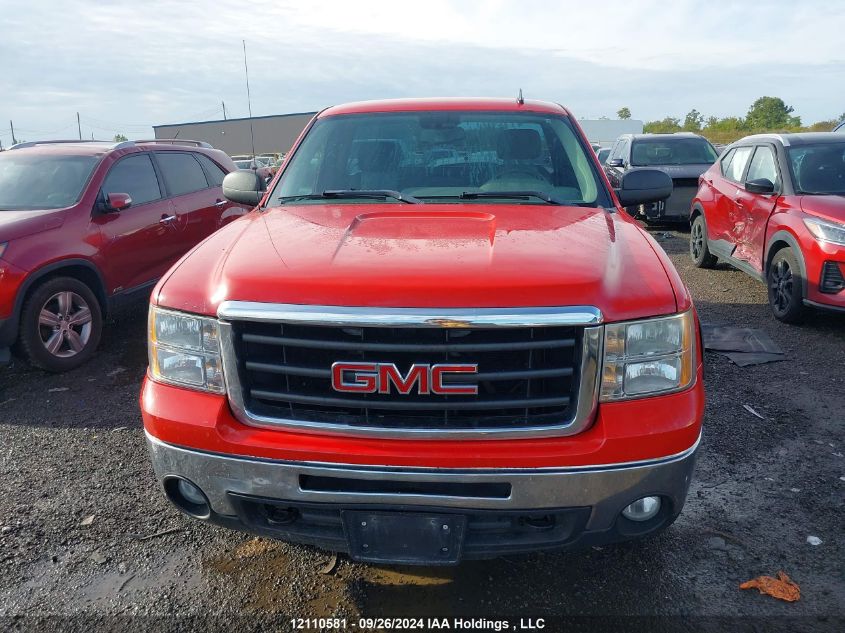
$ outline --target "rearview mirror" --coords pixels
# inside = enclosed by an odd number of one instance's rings
[[[745,188],[749,193],[764,194],[770,194],[775,192],[775,184],[766,178],[760,178],[745,182]]]
[[[131,197],[126,193],[109,193],[106,197],[105,208],[107,211],[114,212],[120,212],[130,207],[132,203]]]
[[[244,204],[253,207],[259,203],[263,196],[266,189],[266,186],[262,177],[258,175],[256,171],[250,170],[240,170],[230,173],[225,176],[222,183],[223,194],[226,199],[239,204]]]
[[[624,207],[662,201],[668,198],[672,194],[673,186],[672,179],[664,172],[657,169],[643,168],[629,171],[622,177],[620,188],[616,190],[620,203]]]
[[[624,163],[623,159],[619,158],[614,158],[607,161],[606,164],[611,167],[623,167]]]

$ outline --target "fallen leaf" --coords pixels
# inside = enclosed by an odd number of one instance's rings
[[[324,575],[330,574],[336,567],[338,562],[338,558],[335,552],[325,565],[325,566],[320,569],[320,573]]]
[[[769,595],[778,599],[789,602],[794,602],[800,599],[800,587],[790,579],[783,571],[778,571],[778,578],[774,578],[769,576],[761,576],[740,584],[739,589],[748,589],[757,588],[761,594]]]
[[[94,515],[89,515],[82,520],[80,524],[82,526],[91,526],[94,520]]]

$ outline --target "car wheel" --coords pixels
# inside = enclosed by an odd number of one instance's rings
[[[805,310],[803,302],[803,277],[796,256],[791,248],[784,248],[776,253],[770,265],[767,275],[768,295],[771,308],[776,319],[787,323],[799,323],[802,319]]]
[[[102,330],[102,315],[98,300],[89,287],[79,280],[68,277],[59,277],[47,281],[33,290],[25,302],[22,310],[19,341],[22,351],[32,365],[51,372],[62,372],[76,368],[89,359],[98,345]]]
[[[690,232],[690,255],[694,265],[699,268],[712,268],[717,262],[717,258],[710,253],[707,241],[707,234],[705,218],[701,213],[693,221]]]

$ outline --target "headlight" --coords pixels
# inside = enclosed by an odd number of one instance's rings
[[[816,239],[841,245],[845,245],[845,224],[836,223],[813,218],[804,218],[804,223],[807,228]]]
[[[158,381],[218,393],[225,391],[220,353],[219,328],[216,319],[165,310],[151,305],[148,324],[149,362],[152,378]]]
[[[695,331],[692,310],[676,316],[605,325],[604,361],[602,370],[601,401],[610,401],[637,398],[684,389],[691,384],[694,378]]]

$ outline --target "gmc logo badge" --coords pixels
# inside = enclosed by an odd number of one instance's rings
[[[415,392],[424,395],[434,394],[441,395],[477,395],[478,389],[477,384],[444,384],[444,377],[450,374],[475,374],[478,370],[477,364],[413,364],[404,376],[394,363],[336,362],[332,366],[332,386],[335,391],[347,393],[374,393],[389,394],[393,388],[400,394],[406,395]]]

